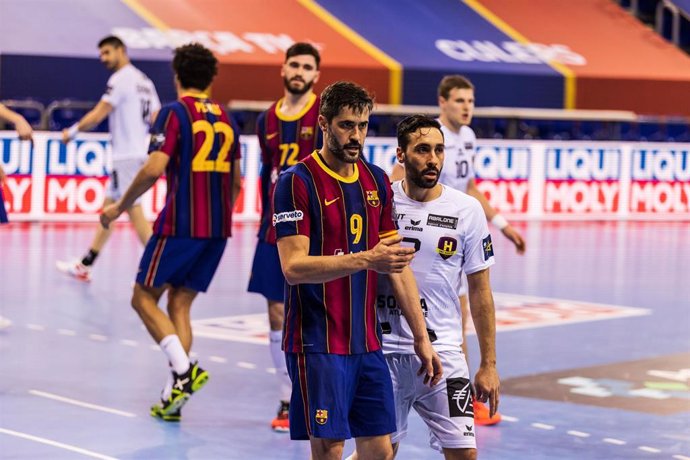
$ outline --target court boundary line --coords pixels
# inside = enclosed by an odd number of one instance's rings
[[[25,439],[39,443],[44,444],[78,453],[87,456],[103,460],[117,460],[117,458],[109,456],[68,444],[20,432],[0,427],[0,433]]]

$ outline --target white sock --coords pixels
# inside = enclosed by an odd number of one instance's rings
[[[167,400],[171,395],[174,383],[173,378],[172,372],[168,372],[166,382],[163,389],[161,393],[161,397],[163,400]],[[170,370],[172,371],[172,367]]]
[[[164,337],[159,344],[161,348],[166,355],[174,371],[179,375],[184,374],[190,367],[190,363],[189,358],[184,350],[178,335],[169,335]]]
[[[345,460],[353,460],[354,456],[354,452],[349,456],[344,459]]]
[[[292,386],[287,370],[284,352],[281,349],[282,335],[282,331],[273,331],[271,330],[269,335],[270,339],[270,350],[275,369],[281,385],[281,400],[289,402],[291,398]]]

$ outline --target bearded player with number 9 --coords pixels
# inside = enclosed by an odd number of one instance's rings
[[[208,379],[208,373],[189,360],[192,337],[190,317],[191,304],[197,293],[206,291],[214,275],[225,248],[227,238],[231,236],[232,209],[240,190],[240,144],[237,130],[219,104],[207,97],[207,92],[217,71],[217,60],[209,50],[198,44],[189,44],[176,49],[173,64],[179,100],[163,107],[152,130],[149,158],[121,199],[103,210],[100,223],[106,228],[165,172],[167,179],[166,203],[154,224],[152,237],[148,242],[141,260],[132,299],[132,305],[141,318],[150,334],[161,347],[172,369],[161,396],[161,402],[151,407],[151,415],[167,421],[180,421],[182,407],[193,393],[202,387]],[[159,309],[157,303],[166,289],[168,293],[168,316]]]

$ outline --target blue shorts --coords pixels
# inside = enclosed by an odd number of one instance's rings
[[[4,198],[3,194],[2,187],[0,187],[0,224],[3,223],[7,223],[9,222],[8,215],[7,215],[4,203]]]
[[[152,235],[146,246],[139,265],[136,282],[147,287],[163,287],[164,283],[176,287],[183,287],[200,292],[206,291],[216,271],[224,251],[226,244],[226,238],[215,238],[209,239]]]
[[[322,353],[286,353],[287,368],[292,382],[292,391],[289,416],[291,440],[306,440],[311,437],[335,439],[342,439],[386,435],[396,431],[395,407],[390,372],[381,350],[364,354],[342,355]]]
[[[281,268],[278,250],[276,245],[259,240],[255,252],[252,269],[249,282],[248,291],[260,294],[269,300],[283,302],[284,300],[285,279]]]

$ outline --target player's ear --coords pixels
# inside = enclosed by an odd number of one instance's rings
[[[398,163],[403,164],[404,162],[404,151],[399,147],[397,147],[396,150],[396,156]]]
[[[326,132],[328,127],[328,122],[325,116],[321,115],[319,115],[318,118],[318,122],[319,126],[322,131],[322,132]]]

